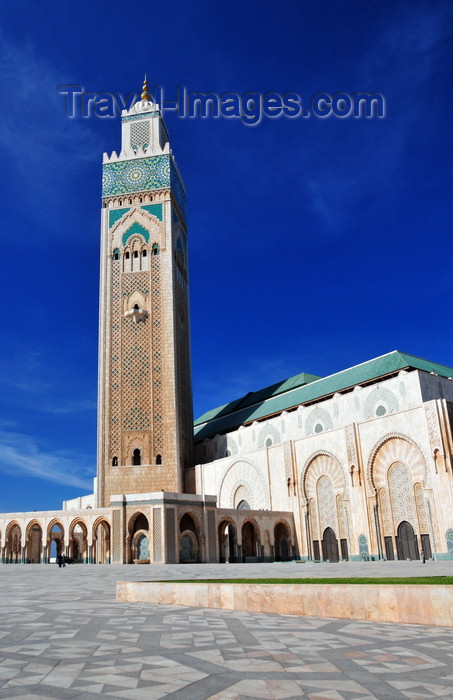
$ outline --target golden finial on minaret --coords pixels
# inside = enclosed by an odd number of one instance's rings
[[[142,89],[141,98],[143,100],[150,101],[151,97],[148,91],[148,83],[146,77],[146,73],[145,76]]]

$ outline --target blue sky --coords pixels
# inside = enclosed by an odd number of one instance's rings
[[[88,91],[125,93],[138,90],[145,70],[151,85],[163,85],[170,99],[180,84],[192,92],[295,92],[307,103],[317,92],[380,92],[386,97],[385,119],[265,119],[257,126],[247,126],[236,119],[185,119],[166,114],[172,147],[188,189],[194,415],[302,371],[324,376],[397,348],[453,367],[450,303],[452,292],[452,38],[452,10],[446,2],[282,0],[232,0],[228,2],[169,0],[36,2],[26,1],[0,6],[1,151],[2,341],[0,348],[0,511],[59,508],[62,499],[87,493],[95,470],[99,237],[102,152],[119,149],[120,119],[66,117],[64,99],[57,91],[58,84],[80,84]]]

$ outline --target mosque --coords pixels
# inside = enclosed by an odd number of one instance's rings
[[[49,563],[60,553],[80,563],[268,562],[299,559],[321,561],[384,559],[417,559],[423,549],[426,558],[453,559],[453,369],[396,351],[323,378],[303,373],[214,409],[193,422],[189,329],[187,232],[185,214],[185,191],[158,105],[152,102],[145,82],[140,101],[122,115],[122,141],[119,153],[104,154],[101,229],[98,427],[97,473],[93,494],[64,502],[62,510],[0,514],[1,563]]]

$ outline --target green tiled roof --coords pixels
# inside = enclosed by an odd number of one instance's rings
[[[313,375],[303,373],[259,391],[251,392],[243,397],[203,414],[194,424],[194,435],[196,440],[207,438],[219,433],[223,433],[234,429],[245,423],[249,423],[297,406],[327,397],[360,384],[367,383],[382,377],[393,374],[404,369],[409,370],[416,369],[427,372],[432,372],[445,377],[453,376],[453,368],[448,367],[397,351],[394,351],[324,378],[319,378]]]

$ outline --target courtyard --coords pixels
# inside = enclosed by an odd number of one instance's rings
[[[433,627],[327,619],[115,602],[115,583],[124,580],[227,578],[242,577],[294,577],[452,575],[453,562],[370,562],[366,564],[283,564],[138,566],[70,565],[61,569],[55,565],[5,565],[0,567],[0,698],[47,699],[114,697],[151,700],[165,697],[188,700],[215,698],[310,698],[314,700],[453,697],[452,649],[453,628]]]

